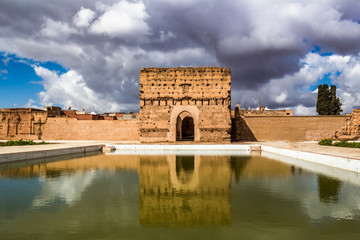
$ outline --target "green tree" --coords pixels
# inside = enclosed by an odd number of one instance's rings
[[[335,85],[331,85],[330,89],[327,84],[323,84],[318,86],[318,94],[317,98],[316,111],[317,111],[319,115],[339,115],[342,111],[341,107],[342,105],[339,98],[336,97],[336,87]]]
[[[329,107],[331,102],[330,97],[329,88],[327,84],[323,84],[318,86],[318,93],[317,98],[316,111],[317,111],[319,115],[329,115]]]
[[[342,103],[341,103],[339,98],[337,97],[336,96],[336,87],[335,85],[331,85],[330,90],[330,98],[331,100],[330,104],[329,115],[340,115],[340,114],[343,110],[341,109]]]

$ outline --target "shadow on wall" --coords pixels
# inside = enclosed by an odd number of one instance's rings
[[[243,141],[257,141],[256,137],[255,136],[246,122],[245,119],[240,116],[236,116],[238,117],[232,119],[232,129],[231,138],[232,142]]]

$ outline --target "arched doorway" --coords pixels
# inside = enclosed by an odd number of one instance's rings
[[[194,121],[190,114],[183,112],[183,114],[180,114],[177,119],[176,130],[176,140],[179,141],[194,141]]]
[[[189,117],[185,117],[182,121],[182,140],[185,141],[194,141],[194,123],[193,118],[188,116]]]

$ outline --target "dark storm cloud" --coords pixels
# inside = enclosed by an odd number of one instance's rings
[[[300,104],[307,107],[314,106],[314,94],[307,89],[320,76],[315,74],[306,81],[300,73],[306,70],[301,62],[315,45],[326,51],[341,55],[358,56],[360,47],[360,34],[359,19],[360,3],[355,0],[312,1],[282,0],[271,1],[189,0],[99,1],[99,0],[32,1],[20,0],[16,1],[4,0],[0,2],[0,50],[38,61],[55,61],[79,74],[66,76],[67,81],[72,81],[71,76],[82,78],[87,92],[93,91],[97,98],[114,104],[106,105],[104,111],[122,109],[136,110],[138,103],[138,75],[141,67],[203,66],[218,65],[232,68],[233,103],[239,102],[243,105],[252,105],[257,102],[258,95],[262,95],[263,101],[270,107],[294,107]],[[75,25],[74,16],[82,10],[84,14],[83,25]],[[46,89],[43,99],[52,100],[49,96],[51,89]],[[50,79],[50,75],[38,68],[38,73]]]

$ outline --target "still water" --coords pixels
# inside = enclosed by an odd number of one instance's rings
[[[233,155],[174,155],[135,155],[100,154],[88,156],[76,156],[11,164],[0,165],[0,239],[181,239],[360,239],[360,178],[357,174],[324,167],[291,159],[285,159],[286,163],[275,160],[276,156],[252,155],[245,154]]]

